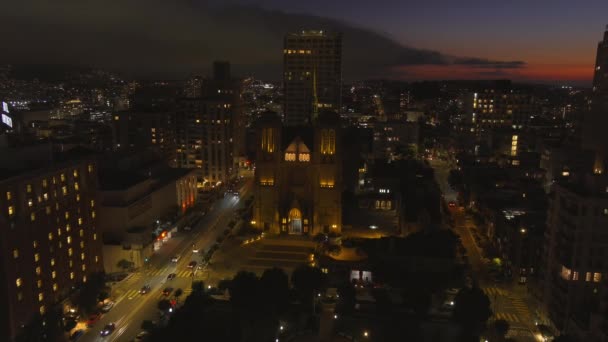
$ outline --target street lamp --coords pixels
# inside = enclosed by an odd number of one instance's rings
[[[369,337],[369,332],[368,331],[364,331],[363,334],[363,335],[365,338]]]

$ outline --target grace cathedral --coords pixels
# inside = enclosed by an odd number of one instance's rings
[[[320,113],[312,124],[301,126],[283,126],[279,117],[274,112],[262,114],[256,125],[256,161],[254,195],[253,226],[270,234],[313,235],[320,233],[341,232],[342,215],[341,210],[342,173],[340,127],[340,122],[338,114],[331,112]]]

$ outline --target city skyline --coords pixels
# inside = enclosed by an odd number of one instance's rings
[[[606,23],[601,14],[607,5],[596,2],[570,9],[564,2],[527,4],[520,1],[497,7],[495,2],[487,3],[468,2],[457,6],[439,1],[424,5],[386,1],[373,5],[357,5],[345,7],[343,1],[320,6],[316,0],[305,4],[278,1],[182,2],[167,4],[134,1],[120,6],[95,2],[64,8],[41,5],[31,6],[26,3],[11,4],[1,17],[0,30],[6,33],[8,50],[0,59],[2,63],[21,64],[82,65],[108,68],[146,77],[182,77],[188,74],[207,71],[211,61],[217,59],[230,60],[235,67],[235,73],[280,81],[280,54],[283,33],[304,29],[331,29],[344,33],[344,79],[387,78],[407,80],[468,79],[511,79],[524,82],[552,83],[565,82],[576,85],[589,86],[593,77],[594,51]]]

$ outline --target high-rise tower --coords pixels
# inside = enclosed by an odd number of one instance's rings
[[[594,72],[593,87],[594,93],[600,96],[608,97],[608,25],[606,25],[606,31],[605,29],[603,40],[598,43],[595,68]]]
[[[338,112],[340,108],[341,92],[341,71],[342,39],[340,34],[323,31],[302,31],[300,32],[287,34],[284,39],[284,107],[285,124],[291,126],[306,124],[316,120],[318,112],[330,110]]]

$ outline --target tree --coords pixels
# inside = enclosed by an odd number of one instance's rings
[[[338,304],[339,312],[344,313],[349,313],[353,312],[356,304],[356,290],[352,282],[344,282],[337,288],[337,292],[339,296],[339,300]]]
[[[179,288],[174,292],[174,296],[177,302],[179,302],[179,297],[183,294],[183,290],[180,288]]]
[[[168,311],[171,307],[171,303],[167,299],[163,299],[158,302],[157,307],[160,311],[164,312]]]
[[[280,268],[274,267],[275,268],[266,269],[259,280],[261,298],[268,304],[267,308],[276,314],[281,313],[286,307],[288,303],[289,289],[289,279],[287,274]]]
[[[230,279],[224,279],[219,281],[217,286],[219,290],[220,290],[223,292],[229,289],[231,281]]]
[[[304,264],[297,267],[293,272],[291,277],[294,288],[302,304],[306,306],[313,306],[315,302],[313,302],[315,294],[323,289],[325,284],[325,276],[319,268],[309,266],[309,265]]]
[[[103,273],[94,273],[88,276],[88,281],[82,285],[74,301],[82,311],[86,312],[90,312],[96,307],[100,300],[100,295],[104,295],[104,292],[107,297],[107,292],[105,284],[105,277]]]
[[[239,271],[232,280],[229,290],[231,303],[237,308],[246,310],[250,310],[254,308],[258,298],[258,294],[259,280],[254,273],[246,271]]]
[[[510,328],[510,327],[509,323],[505,320],[503,319],[499,319],[494,322],[494,330],[497,336],[500,340],[504,340]]]
[[[570,335],[566,334],[562,334],[552,340],[555,342],[573,342],[576,340]]]
[[[465,340],[477,338],[481,330],[485,325],[487,321],[492,314],[492,310],[490,308],[490,300],[480,288],[476,287],[469,288],[465,287],[459,291],[454,300],[454,306],[453,317],[456,322],[460,324],[463,330],[463,336]]]

